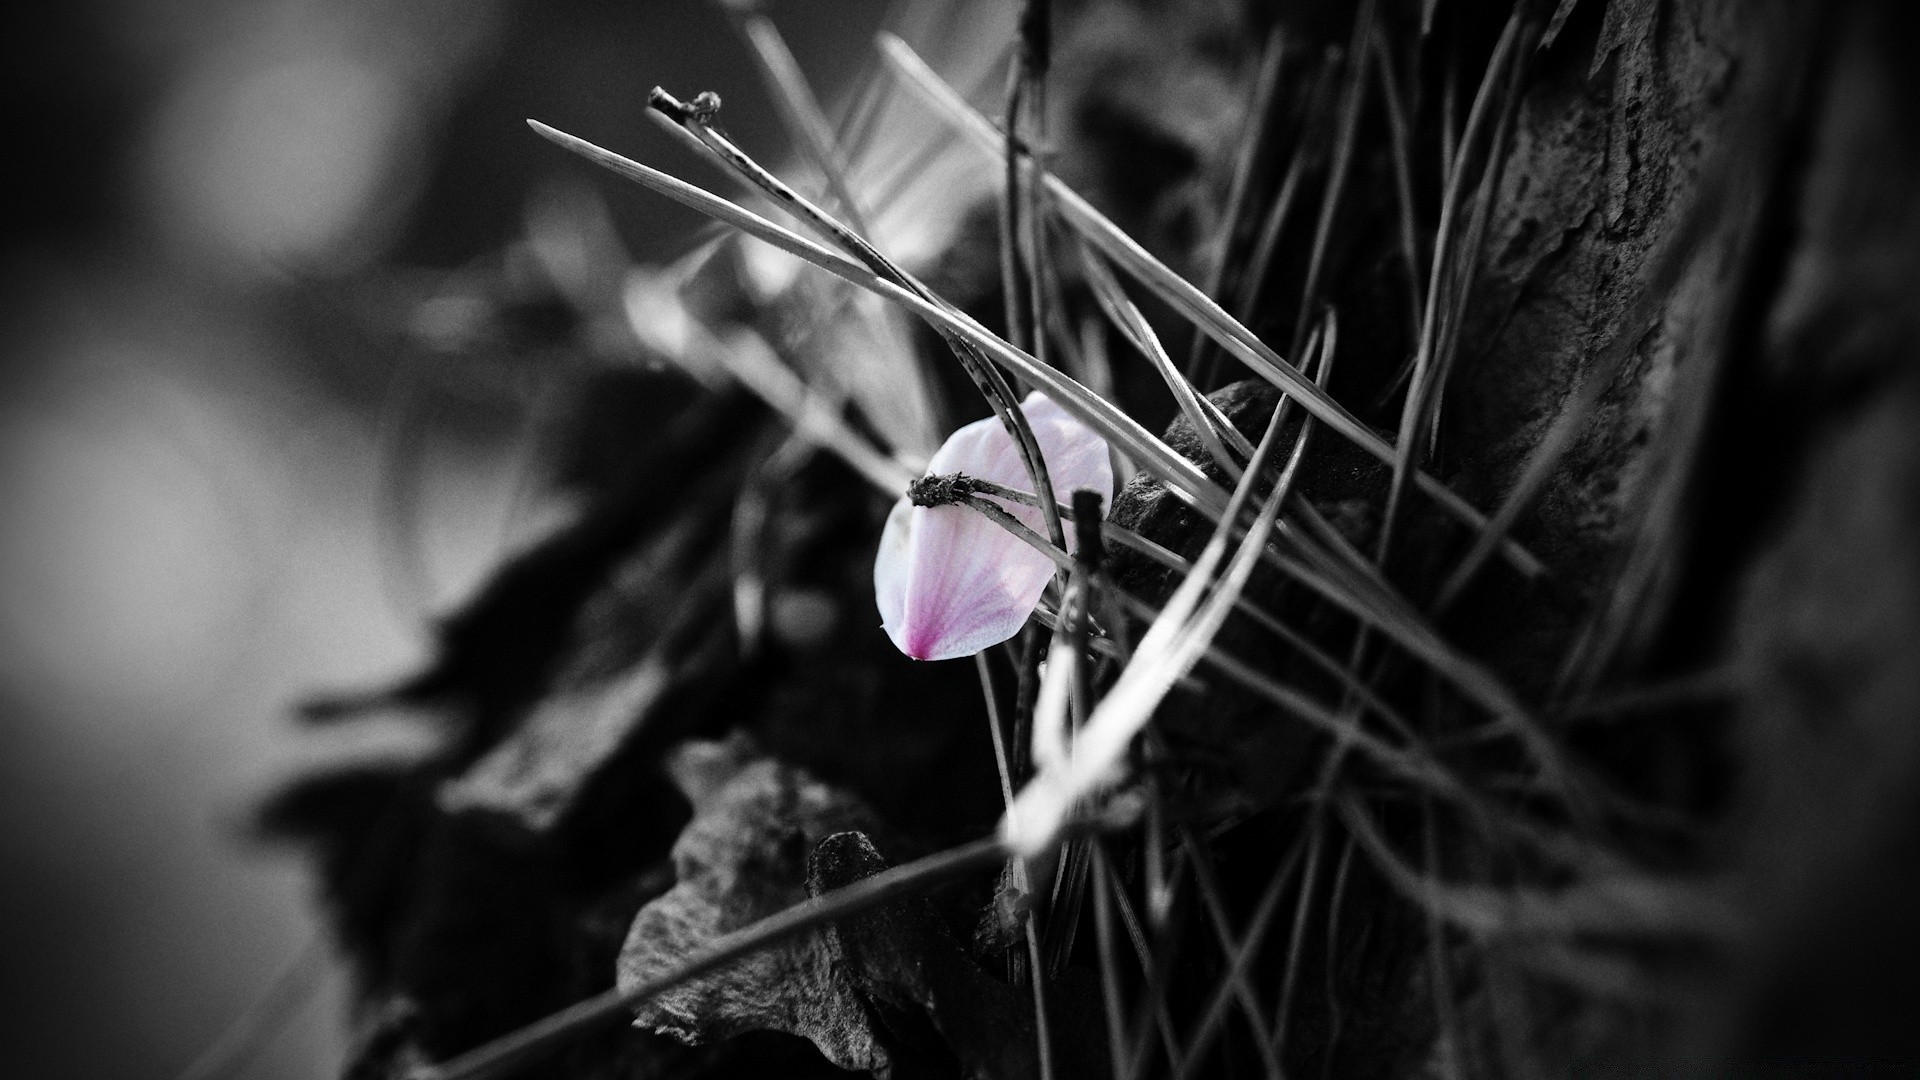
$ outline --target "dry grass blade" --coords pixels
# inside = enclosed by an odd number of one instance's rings
[[[1233,306],[1243,319],[1250,317],[1259,297],[1263,294],[1274,266],[1280,238],[1291,218],[1310,170],[1316,164],[1317,156],[1309,142],[1313,128],[1312,118],[1318,118],[1327,112],[1326,97],[1331,91],[1331,80],[1323,76],[1314,79],[1304,112],[1309,121],[1298,136],[1275,194],[1265,215],[1241,276]]]
[[[1152,951],[1139,917],[1127,895],[1117,869],[1108,861],[1105,868],[1111,895],[1139,967],[1143,973],[1150,974],[1153,968]],[[1176,1063],[1182,1058],[1181,1045],[1165,1000],[1163,995],[1141,1002],[1140,1006],[1153,1014],[1154,1028],[1166,1049],[1170,1059]],[[1123,1054],[1131,1054],[1131,1049],[1123,1049]],[[1116,1073],[1117,1077],[1128,1073]]]
[[[1111,1076],[1119,1077],[1128,1073],[1124,1010],[1114,938],[1114,891],[1109,863],[1103,847],[1096,841],[1093,850],[1092,884],[1094,897],[1096,948],[1101,981]]]
[[[1188,1080],[1195,1075],[1213,1041],[1218,1035],[1225,1020],[1235,985],[1246,977],[1254,959],[1259,953],[1270,930],[1286,885],[1300,866],[1303,847],[1296,842],[1284,857],[1278,861],[1248,920],[1248,932],[1230,955],[1228,973],[1215,988],[1202,1012],[1202,1018],[1188,1046],[1185,1062],[1175,1073],[1175,1080]]]
[[[871,232],[847,179],[847,170],[833,128],[798,63],[773,21],[757,10],[729,3],[722,4],[751,51],[777,109],[795,144],[821,174],[849,222],[863,235]]]
[[[1394,72],[1390,47],[1383,32],[1376,32],[1373,41],[1375,70],[1379,73],[1381,92],[1388,120],[1389,142],[1395,182],[1395,200],[1399,223],[1400,252],[1408,287],[1411,340],[1418,340],[1424,303],[1419,271],[1418,240],[1418,223],[1414,208],[1412,170],[1412,137],[1406,104]],[[1412,372],[1409,364],[1387,389],[1386,394],[1394,392],[1403,376]]]
[[[222,1080],[237,1075],[244,1075],[253,1060],[319,991],[329,955],[322,940],[315,938],[277,975],[262,994],[248,1005],[179,1075],[177,1080]]]
[[[707,948],[672,971],[624,993],[615,989],[574,1005],[448,1061],[414,1069],[406,1080],[485,1080],[506,1075],[577,1036],[627,1017],[632,1006],[800,933],[961,876],[998,865],[1007,857],[1007,849],[998,838],[988,837],[899,866],[803,902],[715,939]]]
[[[835,454],[879,489],[898,494],[917,476],[909,467],[876,449],[845,420],[833,404],[812,391],[802,379],[778,359],[771,346],[751,330],[737,329],[724,342],[697,320],[685,318],[682,351],[674,358],[690,370],[724,370],[787,419],[798,435]],[[654,315],[647,305],[649,298],[645,286],[636,282],[627,292],[626,305],[629,320],[640,339],[651,341],[656,337],[650,331]],[[655,341],[656,348],[670,343]]]
[[[1215,938],[1224,956],[1230,959],[1238,953],[1241,944],[1235,941],[1218,884],[1214,877],[1209,854],[1202,847],[1190,828],[1182,828],[1181,833],[1182,844],[1194,873],[1194,879]],[[1222,982],[1232,982],[1234,996],[1259,1048],[1263,1068],[1270,1080],[1279,1080],[1284,1074],[1248,971],[1231,967]]]
[[[1704,941],[1736,941],[1745,931],[1745,921],[1732,905],[1716,899],[1712,891],[1683,883],[1665,881],[1623,869],[1604,874],[1589,874],[1576,884],[1554,893],[1539,888],[1462,885],[1443,882],[1410,866],[1395,853],[1358,800],[1348,795],[1336,803],[1344,825],[1397,891],[1422,910],[1434,913],[1440,920],[1478,938],[1558,938],[1566,940],[1582,937],[1629,939],[1688,937]]]
[[[1373,33],[1374,0],[1362,0],[1355,15],[1352,40],[1347,53],[1347,68],[1334,149],[1317,220],[1295,321],[1294,341],[1290,351],[1299,356],[1318,296],[1334,224],[1346,190],[1346,179],[1350,170],[1366,95],[1367,69],[1371,56],[1365,45]]]
[[[1223,518],[1190,574],[1170,598],[1137,647],[1134,658],[1082,728],[1075,733],[1065,761],[1043,769],[1020,793],[1002,831],[1011,847],[1034,856],[1051,848],[1077,804],[1116,777],[1129,745],[1173,686],[1210,650],[1214,638],[1252,574],[1307,445],[1308,428],[1303,428],[1293,455],[1210,596],[1215,570],[1225,557],[1233,534],[1232,524],[1253,496],[1253,489],[1279,440],[1283,411],[1276,408],[1266,432]],[[1053,665],[1047,671],[1042,697],[1064,712],[1065,694],[1046,695],[1046,685],[1067,679],[1069,665]],[[1052,717],[1044,724],[1036,712],[1035,731],[1064,725],[1064,717]]]
[[[1302,964],[1305,929],[1312,907],[1315,886],[1319,876],[1319,858],[1326,831],[1325,800],[1323,791],[1317,793],[1307,829],[1308,837],[1306,864],[1296,896],[1292,924],[1286,948],[1286,960],[1274,1013],[1272,1052],[1278,1055],[1284,1048],[1288,1025],[1294,1014],[1294,997]]]
[[[1204,289],[1207,295],[1219,299],[1226,284],[1229,264],[1236,246],[1235,241],[1248,208],[1255,169],[1277,96],[1285,50],[1282,25],[1277,24],[1269,34],[1261,55],[1261,64],[1252,89],[1247,118],[1237,148],[1227,201],[1209,259]],[[1207,337],[1196,328],[1190,345],[1186,372],[1190,378],[1199,381],[1207,359]]]
[[[1241,475],[1240,461],[1252,457],[1253,445],[1178,371],[1145,317],[1127,295],[1099,255],[1082,245],[1080,249],[1087,279],[1104,314],[1149,361],[1168,386],[1180,410],[1216,462],[1236,483]],[[1227,450],[1229,442],[1238,453],[1238,458]]]
[[[879,276],[867,267],[710,192],[531,119],[528,123],[541,136],[622,176],[721,221],[913,311],[936,328],[965,337],[993,359],[1038,388],[1190,503],[1215,516],[1225,510],[1228,495],[1204,476],[1199,469],[1118,408],[1060,372],[1040,364],[953,308],[927,299]]]
[[[1451,155],[1425,295],[1426,305],[1394,454],[1389,460],[1395,470],[1383,516],[1378,549],[1382,563],[1393,541],[1398,512],[1408,480],[1419,475],[1416,459],[1439,347],[1441,313],[1455,300],[1447,275],[1456,260],[1456,237],[1461,191],[1465,182],[1466,162],[1479,132],[1485,127],[1495,87],[1516,46],[1522,17],[1517,7],[1499,37],[1470,111],[1459,149]],[[1489,159],[1487,169],[1495,166]]]
[[[1171,270],[1056,177],[1047,174],[1044,187],[1061,217],[1090,243],[1201,328],[1231,354],[1298,401],[1321,422],[1381,460],[1392,464],[1397,456],[1392,444],[1359,420],[1195,286]],[[1000,133],[897,38],[882,33],[878,43],[909,86],[984,149],[996,155],[1003,152]],[[1477,530],[1485,525],[1485,516],[1433,477],[1419,472],[1413,478],[1418,487],[1465,524]],[[1503,555],[1528,578],[1547,572],[1541,561],[1509,538],[1500,545]]]

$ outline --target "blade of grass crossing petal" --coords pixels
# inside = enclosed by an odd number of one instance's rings
[[[1014,849],[1033,854],[1049,849],[1064,826],[1074,804],[1111,780],[1121,765],[1128,745],[1170,690],[1206,654],[1231,607],[1231,602],[1247,582],[1284,498],[1284,488],[1300,458],[1298,452],[1228,566],[1212,596],[1201,602],[1230,543],[1232,522],[1252,495],[1253,486],[1278,440],[1281,415],[1278,409],[1218,528],[1187,579],[1176,590],[1137,647],[1134,657],[1084,726],[1074,734],[1065,767],[1043,770],[1016,797],[1017,818],[1010,814],[1003,834]],[[1048,680],[1065,675],[1049,670]]]
[[[1228,495],[1189,462],[1121,410],[1062,373],[1038,364],[1032,357],[1013,348],[963,314],[909,292],[854,261],[713,193],[531,119],[528,124],[545,138],[655,192],[723,222],[907,308],[938,329],[949,330],[969,339],[989,356],[1040,389],[1165,484],[1179,497],[1214,516],[1224,510]]]
[[[1201,328],[1233,356],[1300,401],[1319,421],[1389,465],[1397,459],[1393,445],[1366,426],[1196,287],[1173,272],[1056,177],[1045,176],[1046,189],[1063,218],[1097,248]],[[879,38],[881,48],[911,86],[988,152],[1001,154],[1000,136],[993,124],[959,97],[900,40],[884,33]],[[1485,525],[1485,516],[1446,486],[1424,472],[1414,474],[1414,483],[1444,509],[1477,530]],[[1544,574],[1545,568],[1532,553],[1508,538],[1502,542],[1501,553],[1529,578]]]
[[[1458,800],[1465,790],[1434,763],[1413,758],[1363,731],[1352,714],[1338,714],[1310,697],[1239,660],[1210,644],[1201,657],[1207,664],[1291,714],[1326,731],[1362,751],[1399,776]],[[1048,555],[1061,570],[1071,569],[1071,558],[994,503],[973,496],[962,504],[984,515],[1037,550]],[[1291,560],[1278,559],[1269,551],[1261,553],[1266,562],[1279,562],[1283,569],[1302,583],[1319,588],[1346,605],[1355,604],[1349,594],[1325,584],[1325,580]],[[1136,597],[1113,590],[1125,610],[1152,626],[1161,625],[1166,609],[1157,611]],[[1058,626],[1056,614],[1043,603],[1034,617],[1050,629]],[[1112,642],[1096,637],[1089,643],[1104,655],[1117,655]],[[1296,447],[1295,456],[1284,479],[1289,479],[1305,445],[1304,438]],[[1188,581],[1194,580],[1199,571],[1188,570]],[[1211,576],[1211,566],[1195,564]],[[1445,673],[1446,667],[1435,663],[1435,670]],[[1178,684],[1184,685],[1190,676],[1182,675]]]

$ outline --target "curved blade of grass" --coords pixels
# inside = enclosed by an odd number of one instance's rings
[[[1253,444],[1204,398],[1172,362],[1152,328],[1098,254],[1080,244],[1085,275],[1103,312],[1149,361],[1167,385],[1181,411],[1216,462],[1236,483],[1241,476],[1240,460],[1252,457]],[[1238,460],[1227,450],[1228,441],[1240,452]]]

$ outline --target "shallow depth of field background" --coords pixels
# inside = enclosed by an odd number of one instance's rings
[[[370,309],[428,318],[404,299],[448,290],[523,233],[530,214],[601,192],[631,251],[643,258],[673,251],[693,222],[661,201],[620,192],[526,130],[526,116],[693,171],[641,115],[649,86],[721,92],[730,131],[777,158],[779,128],[722,15],[706,0],[565,2],[306,0],[88,1],[11,7],[3,47],[14,195],[0,248],[0,969],[0,1035],[10,1076],[29,1078],[173,1077],[317,938],[310,887],[296,859],[246,839],[250,804],[304,762],[343,754],[400,753],[421,731],[335,733],[298,728],[290,706],[314,691],[382,683],[422,657],[432,619],[559,513],[530,493],[528,433],[554,404],[551,375],[523,357],[399,352],[361,325]],[[823,90],[845,83],[864,61],[883,3],[776,4],[793,47]],[[255,1062],[254,1076],[330,1078],[340,1068],[346,1017],[340,973],[327,964],[320,991]]]

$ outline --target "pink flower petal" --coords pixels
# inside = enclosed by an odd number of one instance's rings
[[[1015,636],[1031,615],[1055,569],[1051,560],[976,512],[958,506],[916,507],[903,498],[889,513],[875,566],[876,597],[886,631],[900,651],[915,659],[934,660],[968,656]],[[1114,485],[1111,465],[1105,440],[1036,391],[1021,404],[1044,455],[1058,501],[1067,502],[1073,489],[1090,488],[1110,501]],[[1020,490],[1031,488],[1017,449],[997,418],[989,418],[962,427],[947,439],[928,464],[929,476],[958,472]],[[1037,532],[1045,534],[1040,510],[998,501]]]

